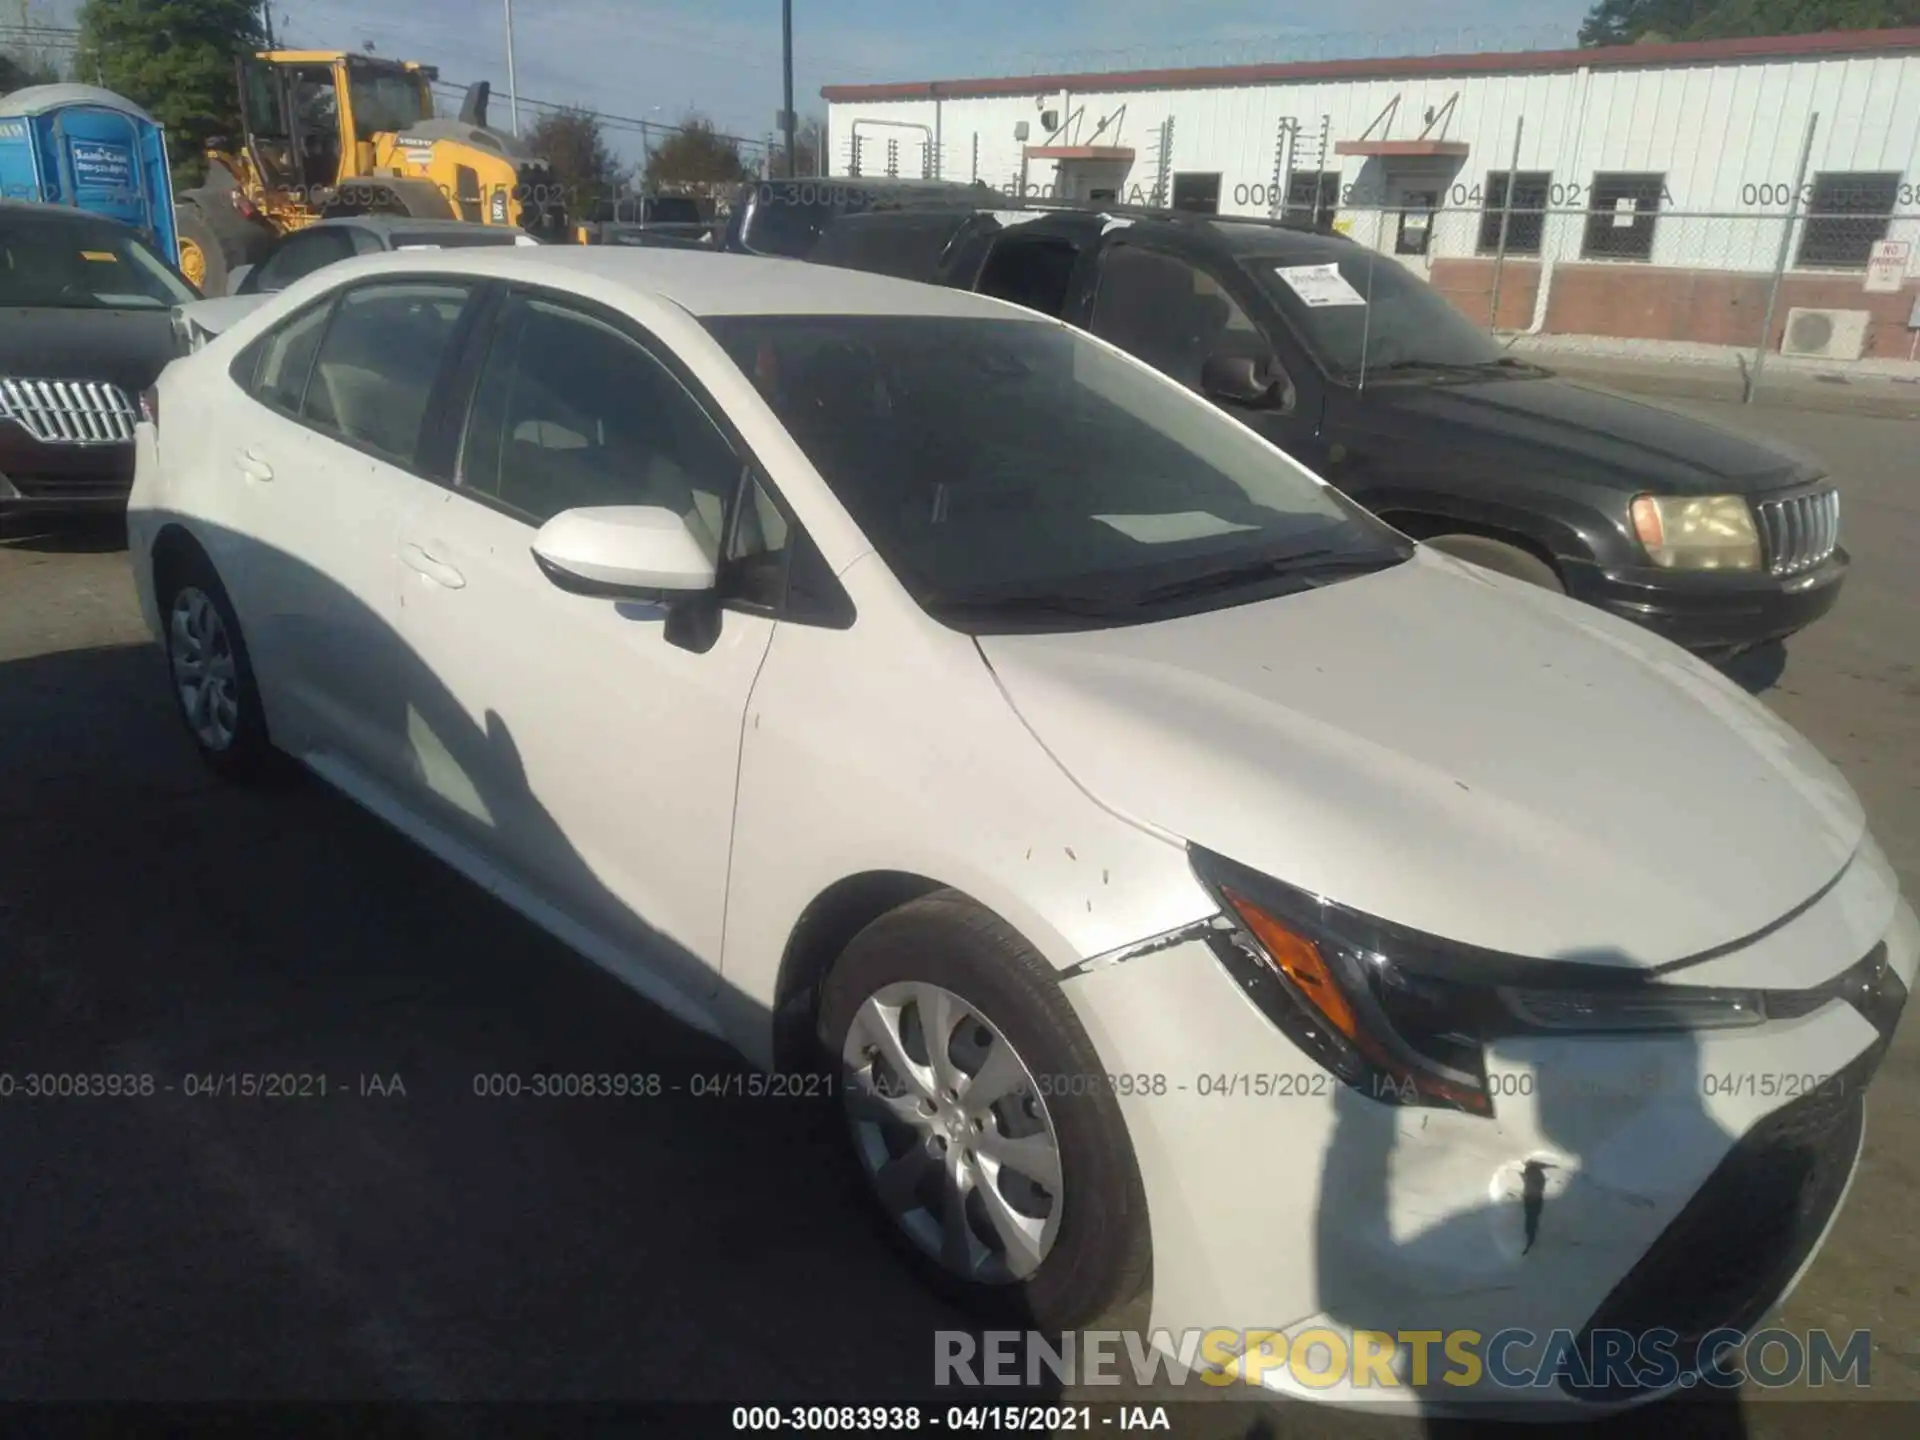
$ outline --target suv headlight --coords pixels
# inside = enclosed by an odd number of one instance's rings
[[[1488,1116],[1494,1113],[1486,1076],[1485,1046],[1502,1037],[1533,1034],[1607,1034],[1685,1031],[1762,1024],[1768,1017],[1765,992],[1660,984],[1642,971],[1578,962],[1531,959],[1475,949],[1392,925],[1275,881],[1194,845],[1188,847],[1195,873],[1219,900],[1231,928],[1220,933],[1214,952],[1268,1018],[1304,1051],[1350,1086],[1383,1103],[1455,1109]]]
[[[1694,496],[1662,496],[1647,494],[1636,497],[1629,508],[1634,531],[1650,558],[1661,568],[1687,570],[1758,570],[1762,562],[1760,539],[1749,503],[1740,495]]]

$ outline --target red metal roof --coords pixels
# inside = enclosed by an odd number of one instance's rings
[[[1027,145],[1024,151],[1029,159],[1133,160],[1136,156],[1134,147],[1056,145]]]
[[[1464,157],[1470,153],[1470,146],[1464,142],[1429,139],[1407,140],[1361,140],[1336,142],[1335,148],[1336,154],[1387,158],[1400,157]]]
[[[980,78],[822,87],[821,96],[831,102],[1035,95],[1061,91],[1096,92],[1251,85],[1290,81],[1322,81],[1570,71],[1580,67],[1621,68],[1867,55],[1920,50],[1920,27],[1545,51],[1504,52],[1260,64],[1233,66]]]

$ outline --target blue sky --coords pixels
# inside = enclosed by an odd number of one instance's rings
[[[1350,0],[1336,7],[1302,0],[1209,0],[1182,5],[1145,0],[794,0],[796,110],[824,113],[821,85],[1058,70],[1488,49],[1539,48],[1572,37],[1591,0]],[[770,129],[781,102],[780,0],[514,0],[515,58],[521,95],[639,118],[671,121],[695,105],[724,129],[757,137]],[[503,0],[274,0],[276,22],[286,42],[328,48],[374,43],[381,54],[438,64],[446,81],[490,80],[504,120],[506,83]],[[64,23],[78,7],[78,0],[28,0],[32,9]],[[637,159],[638,135],[612,135],[622,153]],[[18,0],[0,0],[0,14],[13,10]]]

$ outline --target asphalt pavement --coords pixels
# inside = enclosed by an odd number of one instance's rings
[[[929,1398],[935,1331],[966,1328],[899,1265],[847,1185],[832,1116],[804,1103],[692,1094],[741,1072],[730,1052],[670,1020],[317,782],[262,796],[220,787],[197,764],[170,708],[162,664],[139,624],[121,539],[112,528],[38,528],[0,542],[0,1088],[0,1261],[0,1400],[705,1399],[741,1403]],[[1854,571],[1837,611],[1778,655],[1749,658],[1741,677],[1850,775],[1911,897],[1920,890],[1920,423],[1687,401],[1693,414],[1779,435],[1824,457],[1841,480]],[[1866,1160],[1832,1240],[1786,1309],[1787,1328],[1873,1331],[1872,1395],[1908,1405],[1854,1407],[1837,1433],[1910,1433],[1920,1395],[1920,1041],[1910,1018],[1870,1098]],[[486,1097],[481,1077],[542,1072],[672,1075],[688,1088],[646,1101]],[[1338,1419],[1300,1407],[1212,1404],[1182,1434],[1411,1434],[1407,1424]],[[1749,1393],[1743,1406],[1661,1407],[1667,1428],[1701,1434],[1784,1434],[1815,1411]],[[26,1101],[21,1076],[111,1075],[147,1095]],[[215,1093],[244,1076],[282,1077],[274,1098]]]

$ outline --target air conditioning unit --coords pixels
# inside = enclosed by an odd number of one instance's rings
[[[1859,360],[1864,352],[1870,313],[1862,310],[1822,309],[1794,307],[1788,310],[1780,354],[1790,356],[1836,360]]]

